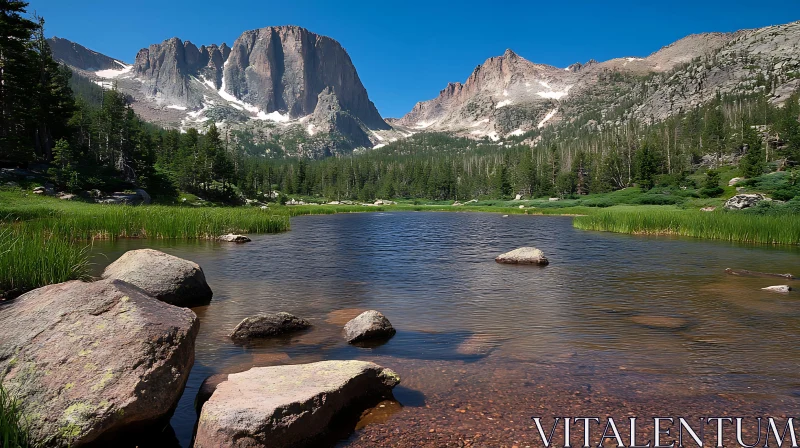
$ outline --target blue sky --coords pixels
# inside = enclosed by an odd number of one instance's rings
[[[494,0],[428,1],[408,0],[399,2],[307,0],[191,0],[146,0],[124,1],[98,0],[30,0],[30,9],[47,19],[47,35],[63,37],[115,58],[131,63],[139,49],[175,36],[199,44],[232,43],[243,31],[273,25],[298,25],[338,40],[348,51],[371,98],[384,117],[398,117],[409,111],[417,101],[433,98],[449,82],[464,81],[478,64],[511,48],[527,60],[564,67],[576,61],[603,60],[626,56],[645,56],[672,42],[692,33],[719,31],[727,32],[800,20],[800,0],[770,0],[766,2],[703,0],[645,1],[512,1]]]

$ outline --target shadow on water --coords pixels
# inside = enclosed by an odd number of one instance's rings
[[[122,448],[137,448],[141,447],[166,448],[181,448],[182,444],[178,438],[175,431],[170,423],[162,423],[157,425],[134,428],[124,433],[116,434],[110,437],[84,446],[91,448],[105,448],[109,447]]]

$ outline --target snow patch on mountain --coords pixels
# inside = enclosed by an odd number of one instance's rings
[[[558,111],[558,108],[555,108],[546,115],[543,120],[540,121],[537,127],[540,129],[544,127],[548,121],[554,117]]]
[[[559,100],[568,95],[568,93],[572,86],[567,86],[564,90],[560,91],[553,91],[541,92],[537,92],[537,95],[543,98],[550,99]]]
[[[101,78],[108,79],[113,79],[121,76],[130,72],[133,68],[133,66],[124,64],[118,61],[113,61],[123,67],[117,70],[111,69],[103,70],[95,72],[95,75]]]

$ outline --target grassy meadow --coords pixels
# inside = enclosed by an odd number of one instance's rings
[[[618,207],[575,218],[572,224],[579,229],[632,234],[673,235],[747,243],[796,245],[800,243],[800,217],[791,214],[773,215],[722,211],[704,212],[697,210],[685,210],[662,207]]]

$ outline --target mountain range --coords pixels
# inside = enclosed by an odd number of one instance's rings
[[[65,39],[53,38],[49,40],[55,58],[70,67],[74,72],[106,88],[115,87],[130,97],[137,113],[146,120],[175,129],[201,128],[211,120],[226,129],[251,130],[263,140],[296,142],[296,146],[285,146],[286,154],[315,157],[346,153],[356,148],[380,147],[419,132],[444,132],[477,139],[499,140],[507,137],[535,134],[537,130],[587,117],[594,131],[635,120],[657,122],[711,100],[718,94],[744,94],[766,91],[777,104],[800,88],[800,22],[732,33],[707,33],[688,36],[645,57],[624,57],[602,62],[590,61],[561,68],[531,62],[510,50],[477,66],[465,82],[449,83],[436,98],[418,103],[405,117],[384,120],[370,99],[347,52],[337,41],[296,26],[269,27],[245,32],[229,47],[225,44],[201,46],[175,38],[139,50],[132,65],[95,52]]]

